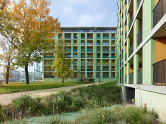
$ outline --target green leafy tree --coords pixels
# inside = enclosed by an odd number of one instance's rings
[[[65,41],[62,39],[60,39],[57,44],[55,48],[55,58],[57,58],[53,61],[52,68],[53,69],[55,69],[55,73],[54,74],[58,75],[59,78],[62,78],[62,83],[64,83],[64,80],[67,78],[73,78],[73,71],[68,67],[70,67],[72,62],[71,59],[66,59],[67,55],[66,51],[67,49]]]
[[[54,42],[53,38],[56,31],[60,31],[60,24],[56,18],[55,20],[52,16],[48,16],[50,11],[48,7],[51,4],[49,0],[29,0],[29,4],[26,0],[14,0],[12,3],[12,8],[8,10],[11,16],[10,17],[11,20],[17,29],[16,31],[17,37],[15,37],[15,40],[12,40],[11,44],[17,49],[16,64],[21,67],[25,68],[26,85],[27,84],[29,84],[29,80],[28,67],[34,64],[34,62],[38,63],[43,59],[42,55],[43,51],[46,51],[50,49],[54,46]],[[11,31],[9,27],[4,27],[4,30],[9,29],[6,31]]]

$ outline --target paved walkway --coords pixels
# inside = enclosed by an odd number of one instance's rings
[[[15,93],[5,94],[1,94],[0,97],[0,104],[3,105],[7,105],[11,103],[13,99],[14,99],[26,94],[30,95],[32,98],[40,97],[49,96],[49,95],[58,93],[58,92],[63,90],[68,91],[69,91],[74,88],[84,87],[88,87],[87,86],[95,84],[97,85],[100,83],[96,82],[98,83],[85,84],[73,86],[65,87],[55,88],[49,89],[37,90],[31,91],[21,92]]]

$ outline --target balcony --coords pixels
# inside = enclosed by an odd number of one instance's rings
[[[101,39],[100,36],[97,36],[97,39]]]
[[[93,71],[93,69],[87,69],[87,71]]]
[[[115,58],[115,56],[111,56],[111,58]]]
[[[132,14],[129,24],[129,30],[131,27],[131,25],[133,21],[133,14]]]
[[[73,58],[77,58],[77,55],[73,55]]]
[[[103,39],[109,39],[109,36],[103,36]]]
[[[81,69],[81,71],[85,71],[85,69]]]
[[[53,56],[44,56],[44,58],[56,58]]]
[[[97,49],[97,52],[100,52],[100,49]]]
[[[166,59],[163,60],[153,64],[153,84],[156,85],[164,85],[165,87],[166,83]]]
[[[85,36],[81,36],[81,39],[85,39]]]
[[[77,65],[77,62],[74,62],[73,65]]]
[[[133,42],[129,49],[129,57],[133,52]]]
[[[81,45],[85,45],[85,43],[81,43]]]
[[[92,45],[92,43],[87,43],[87,45]]]
[[[71,39],[71,36],[65,36],[65,39]]]
[[[77,49],[73,49],[74,52],[77,52]]]
[[[87,36],[87,39],[93,39],[93,36]]]
[[[103,68],[103,71],[109,71],[109,68]]]
[[[73,36],[73,39],[77,39],[77,36]]]
[[[81,52],[85,52],[85,49],[81,49]]]
[[[71,49],[67,49],[67,52],[71,52]]]
[[[103,43],[103,45],[109,45],[109,43]]]
[[[142,29],[141,29],[137,36],[137,46],[139,46],[142,41]]]
[[[137,82],[138,84],[142,84],[142,69],[139,69],[137,72],[138,77],[137,78]]]
[[[109,78],[109,75],[103,75],[103,78]]]
[[[109,56],[103,56],[103,58],[109,58]]]
[[[166,1],[164,0],[159,0],[159,1],[155,7],[153,11],[153,27],[157,26],[156,25],[161,19],[165,14],[166,12]]]
[[[129,74],[129,84],[133,84],[133,72]]]
[[[109,52],[109,49],[103,49],[103,52]]]
[[[87,52],[93,52],[93,49],[87,49]]]
[[[111,52],[115,52],[115,49],[112,49]]]

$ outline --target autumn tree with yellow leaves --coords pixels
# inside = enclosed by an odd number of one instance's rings
[[[55,34],[55,32],[59,32],[60,30],[60,24],[56,18],[55,20],[52,16],[48,16],[50,11],[48,7],[51,3],[50,4],[50,0],[29,0],[29,2],[26,1],[28,0],[14,0],[12,3],[12,8],[8,10],[10,14],[11,19],[15,26],[17,33],[18,36],[14,38],[16,39],[11,42],[11,43],[17,50],[16,62],[18,66],[25,68],[26,85],[27,84],[29,84],[29,80],[28,67],[34,64],[34,62],[38,63],[43,59],[42,55],[43,51],[46,51],[53,48],[54,44],[54,42],[53,38]]]
[[[70,67],[72,62],[71,59],[67,58],[67,47],[65,41],[62,39],[60,39],[56,45],[55,50],[55,60],[54,60],[52,65],[52,69],[56,69],[55,70],[54,74],[57,75],[58,75],[59,78],[62,78],[62,83],[64,83],[64,80],[67,78],[73,78],[73,71],[68,67]]]

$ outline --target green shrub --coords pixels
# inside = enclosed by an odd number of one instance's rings
[[[146,113],[142,107],[126,106],[122,106],[118,105],[120,106],[114,106],[110,108],[106,108],[90,110],[86,110],[77,118],[76,123],[96,124],[113,123],[120,123],[135,124],[153,124],[153,120],[156,115],[156,112],[147,111]]]
[[[23,116],[28,114],[32,112],[33,112],[34,107],[35,103],[35,101],[31,96],[27,95],[24,95],[18,98],[14,99],[12,103],[13,103],[13,108],[17,110],[15,111],[17,111],[21,114],[22,118]]]
[[[3,117],[3,109],[1,103],[0,105],[0,121],[2,121]]]
[[[83,101],[85,100],[80,97],[75,97],[73,101],[73,103],[76,108],[77,109],[84,108],[85,102]]]

